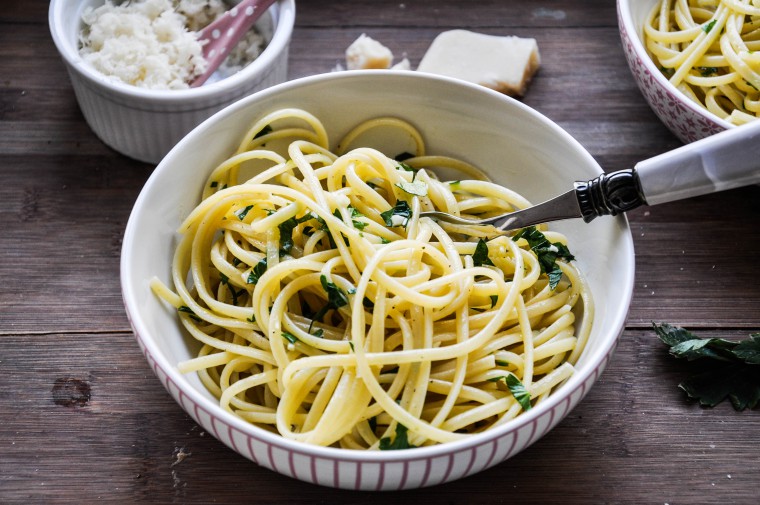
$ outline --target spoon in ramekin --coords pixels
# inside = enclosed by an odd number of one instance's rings
[[[242,0],[209,25],[199,31],[198,39],[202,44],[203,55],[208,63],[206,70],[192,81],[190,87],[198,87],[205,83],[211,75],[215,72],[231,51],[253,25],[276,0]]]

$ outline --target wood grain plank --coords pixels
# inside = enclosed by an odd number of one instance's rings
[[[6,503],[37,502],[74,503],[82,499],[139,502],[207,503],[213,498],[230,503],[242,503],[254,497],[267,503],[387,503],[388,494],[345,492],[314,486],[283,477],[242,458],[199,428],[164,391],[128,334],[6,335],[0,342],[1,370],[12,366],[15,373],[6,375],[0,400],[0,496]],[[626,331],[608,369],[581,404],[548,435],[516,457],[472,477],[434,488],[393,494],[402,503],[440,499],[447,503],[494,503],[506,500],[522,503],[549,503],[561,496],[563,503],[752,503],[760,462],[746,436],[760,430],[760,417],[749,412],[738,413],[726,404],[707,410],[688,402],[675,385],[686,376],[685,365],[669,357],[651,330]],[[77,381],[86,387],[90,398],[81,404],[65,405],[59,385],[61,380]],[[728,338],[744,338],[743,331],[730,331]],[[715,331],[703,331],[702,336],[719,336]],[[63,356],[51,364],[52,352]]]
[[[687,365],[670,358],[649,327],[651,320],[681,324],[706,337],[742,338],[760,328],[760,285],[754,281],[760,240],[760,186],[633,211],[629,217],[636,249],[636,286],[626,329],[608,369],[582,403],[554,431],[515,458],[472,477],[435,488],[390,494],[345,492],[296,482],[245,460],[198,427],[169,396],[149,368],[131,334],[122,305],[118,276],[121,239],[131,206],[153,167],[124,158],[103,145],[85,124],[47,27],[47,1],[9,1],[0,12],[0,374],[0,501],[4,503],[316,503],[474,503],[644,503],[757,504],[760,464],[752,438],[760,429],[758,412],[735,412],[727,403],[707,410],[687,401],[675,385],[687,375]],[[537,1],[485,0],[480,2],[359,0],[349,2],[298,0],[297,24],[290,50],[290,79],[329,71],[342,62],[345,48],[364,31],[417,64],[434,37],[444,29],[465,27],[486,33],[536,37],[544,63],[523,101],[558,123],[583,144],[606,170],[622,169],[681,144],[653,115],[635,86],[623,58],[616,26],[615,3],[608,0]]]

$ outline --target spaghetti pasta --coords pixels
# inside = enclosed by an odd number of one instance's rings
[[[691,99],[722,119],[734,124],[743,124],[756,119],[760,111],[760,54],[756,53],[760,46],[760,3],[747,0],[659,0],[649,14],[644,25],[644,41],[649,54],[674,86]]]
[[[151,284],[155,293],[177,309],[182,325],[200,347],[197,357],[178,365],[183,373],[195,372],[223,408],[249,422],[295,441],[354,449],[379,449],[413,447],[457,440],[509,421],[542,401],[571,375],[590,331],[593,307],[591,296],[566,247],[564,235],[532,229],[510,239],[489,226],[454,226],[419,216],[422,210],[442,210],[460,215],[485,217],[524,207],[530,203],[515,192],[488,181],[478,169],[461,160],[427,154],[422,136],[409,122],[394,118],[377,118],[356,126],[331,153],[326,130],[317,118],[302,109],[282,109],[260,118],[244,136],[236,152],[211,172],[199,204],[184,221],[172,268],[173,290],[155,278]],[[361,144],[368,132],[404,137],[415,151],[400,162]],[[468,180],[444,182],[434,175],[440,169],[461,171]]]

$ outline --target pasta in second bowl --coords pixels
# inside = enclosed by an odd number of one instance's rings
[[[742,79],[724,75],[736,73],[728,67],[729,63],[721,53],[719,34],[726,21],[719,12],[722,24],[712,23],[711,17],[719,1],[705,3],[705,7],[685,19],[681,12],[688,9],[693,0],[617,0],[618,20],[623,50],[628,64],[639,88],[650,106],[664,124],[686,144],[732,127],[749,119],[746,114],[738,113],[735,120],[730,119],[733,109],[722,96],[727,92],[736,101],[741,99],[736,92],[729,89],[731,82],[738,82],[740,86],[749,88]],[[708,102],[723,104],[711,106],[712,111],[706,107],[705,94]],[[648,24],[650,35],[644,35]],[[662,9],[666,14],[660,15]]]
[[[557,126],[524,105],[488,90],[440,77],[390,72],[355,72],[302,79],[262,92],[225,109],[189,134],[157,168],[138,199],[125,235],[121,269],[125,304],[139,342],[151,366],[176,400],[205,428],[230,447],[263,466],[312,483],[354,489],[399,489],[432,485],[470,475],[516,454],[552,428],[580,401],[608,362],[624,323],[632,290],[633,266],[632,242],[625,218],[559,223],[548,231],[527,230],[522,238],[496,237],[487,230],[446,230],[418,213],[429,206],[467,214],[501,212],[547,198],[577,179],[590,179],[601,172],[591,156]],[[529,242],[540,235],[560,258],[567,242],[576,259],[541,268]],[[535,309],[542,301],[563,310]]]

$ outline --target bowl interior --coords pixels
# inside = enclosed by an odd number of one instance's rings
[[[592,178],[603,172],[593,158],[566,132],[527,106],[487,89],[439,77],[392,71],[362,71],[327,74],[285,83],[243,99],[204,122],[180,142],[158,166],[140,194],[128,224],[122,252],[122,280],[125,303],[138,337],[172,380],[210,408],[217,403],[193,375],[181,376],[175,371],[176,362],[190,358],[194,350],[181,331],[175,314],[151,293],[148,281],[156,275],[169,285],[171,260],[177,241],[176,228],[198,202],[208,173],[234,150],[242,134],[258,118],[273,110],[286,107],[300,107],[316,115],[325,125],[333,144],[356,123],[378,116],[397,116],[410,121],[421,130],[430,153],[453,155],[480,166],[494,180],[517,191],[536,203],[569,190],[575,180]],[[578,265],[587,278],[596,303],[592,335],[577,367],[587,377],[610,351],[622,329],[632,293],[634,260],[632,241],[626,219],[606,217],[587,224],[579,219],[556,223],[551,227],[566,234]],[[372,147],[384,149],[381,141]]]

